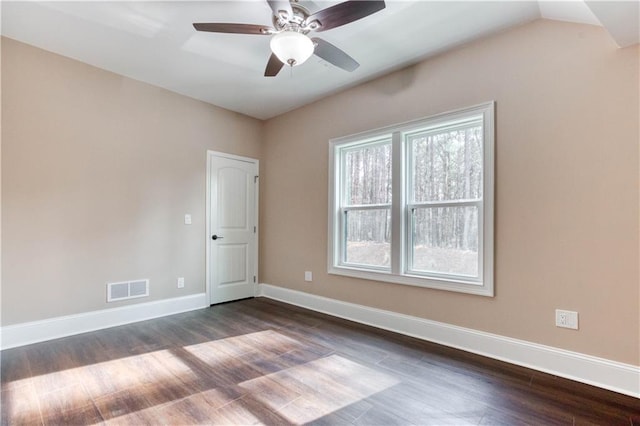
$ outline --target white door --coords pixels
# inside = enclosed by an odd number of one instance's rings
[[[213,304],[255,296],[257,268],[257,193],[258,160],[209,152],[210,210],[208,275],[210,294],[210,303]]]

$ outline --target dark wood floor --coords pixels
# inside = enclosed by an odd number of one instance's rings
[[[640,424],[640,400],[490,359],[349,322],[266,299],[251,299],[182,314],[4,351],[2,355],[2,424],[170,424],[262,424],[455,425],[571,425],[575,424],[622,425]]]

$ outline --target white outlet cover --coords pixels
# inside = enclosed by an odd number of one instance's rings
[[[184,217],[184,221],[185,225],[191,225],[192,223],[192,218],[190,214],[185,214]]]
[[[312,281],[312,272],[310,271],[305,271],[305,281],[310,282]]]
[[[177,280],[177,287],[180,288],[184,288],[185,282],[184,277],[179,277]]]
[[[578,312],[557,309],[555,313],[555,317],[556,321],[555,322],[557,327],[573,329],[578,330]]]

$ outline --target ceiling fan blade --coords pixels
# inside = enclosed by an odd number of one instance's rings
[[[277,16],[281,16],[280,12],[285,12],[288,18],[293,17],[293,11],[289,0],[266,0],[275,15]]]
[[[340,49],[326,41],[317,37],[311,39],[315,45],[314,54],[326,61],[334,65],[347,71],[351,72],[359,67],[359,63],[350,56]]]
[[[245,24],[227,23],[194,23],[193,26],[198,31],[222,33],[251,34],[264,35],[272,34],[275,30],[270,27],[262,25]]]
[[[321,26],[315,30],[319,32],[338,27],[365,17],[377,12],[385,8],[385,2],[381,0],[350,0],[319,11],[309,16],[305,21],[305,25],[317,20]]]
[[[264,76],[267,77],[273,77],[277,75],[284,65],[277,57],[276,55],[272,53],[270,57],[266,67]]]

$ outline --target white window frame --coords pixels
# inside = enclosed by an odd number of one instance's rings
[[[332,274],[379,281],[494,297],[494,209],[495,101],[432,116],[409,122],[329,140],[329,151],[328,272]],[[431,206],[466,205],[478,205],[479,271],[478,278],[449,274],[418,274],[410,271],[407,258],[411,242],[408,230],[411,217],[411,206],[407,202],[408,175],[409,161],[406,136],[412,133],[467,122],[474,118],[482,120],[483,130],[483,195],[482,200],[431,203]],[[392,194],[391,215],[392,219],[391,242],[391,268],[379,268],[362,265],[344,264],[341,243],[343,233],[341,216],[345,210],[341,198],[341,185],[344,179],[343,153],[355,147],[390,138],[392,142]],[[363,205],[363,209],[372,207]]]

